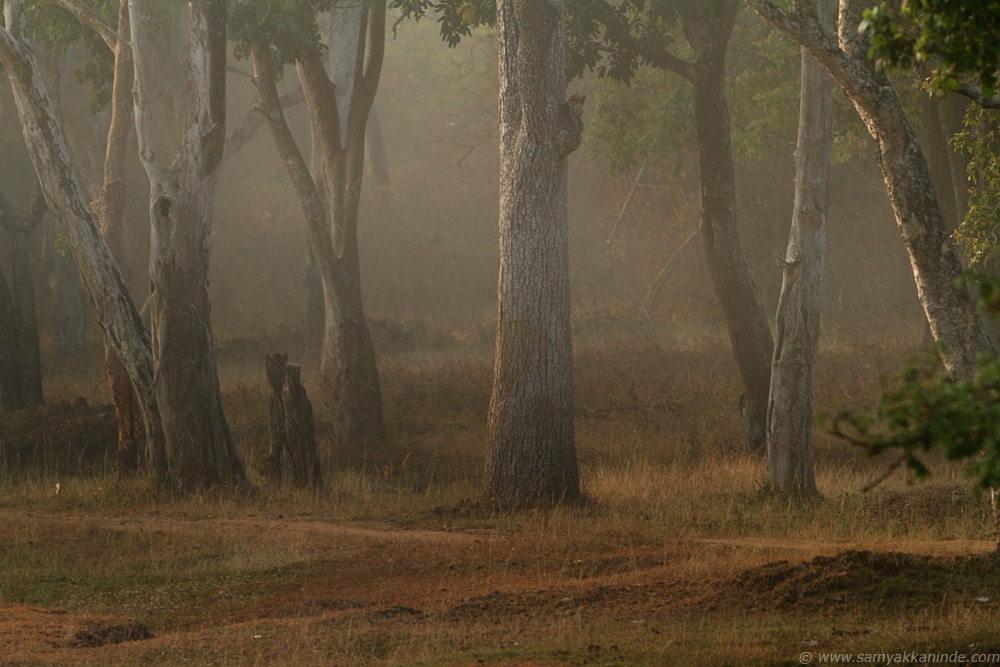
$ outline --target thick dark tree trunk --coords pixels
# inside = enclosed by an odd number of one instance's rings
[[[8,283],[2,271],[0,271],[0,404],[9,409],[20,409],[26,405],[21,379],[19,362],[20,352],[19,339],[16,314]]]
[[[500,268],[498,284],[498,317],[493,389],[489,411],[485,493],[503,504],[517,506],[545,500],[574,500],[580,495],[573,420],[573,387],[570,324],[567,207],[567,155],[577,147],[581,128],[582,103],[565,102],[565,5],[563,0],[498,0],[498,26],[500,95]]]
[[[762,454],[766,438],[766,419],[773,341],[759,290],[742,249],[738,233],[735,191],[735,171],[730,135],[730,116],[724,92],[726,51],[740,0],[714,0],[706,3],[693,3],[682,10],[681,17],[685,32],[696,53],[693,72],[695,125],[699,152],[702,204],[701,233],[703,248],[715,292],[725,314],[730,340],[745,390],[740,402],[745,424],[744,444],[747,454]]]
[[[965,153],[951,145],[950,139],[963,130],[965,114],[968,103],[965,99],[957,95],[951,95],[937,102],[938,119],[941,129],[941,135],[946,143],[953,193],[952,200],[954,205],[955,221],[956,226],[963,222],[969,210],[969,194],[968,157]],[[945,212],[949,209],[942,207]]]
[[[373,105],[366,131],[366,143],[368,151],[369,161],[376,186],[382,189],[389,188],[391,182],[389,165],[383,140],[379,115]]]
[[[19,377],[10,388],[17,390],[20,397],[15,402],[25,406],[43,405],[42,373],[34,288],[32,277],[29,246],[31,235],[48,211],[40,189],[35,191],[27,217],[16,216],[11,210],[5,198],[0,192],[0,222],[11,238],[10,286],[4,285],[2,291],[7,302],[3,307],[4,313],[12,313],[13,326],[6,322],[0,325],[6,333],[0,343],[7,349],[0,353],[0,359],[12,358],[16,360]]]
[[[340,277],[333,289],[324,288],[325,314],[324,334],[321,350],[321,380],[333,418],[333,429],[336,441],[342,446],[362,452],[375,452],[384,447],[386,440],[380,384],[374,348],[363,310],[358,266]]]
[[[323,280],[321,275],[310,243],[308,247],[308,263],[303,282],[306,292],[306,311],[305,332],[306,344],[310,354],[316,354],[316,358],[319,358],[325,329],[325,313]]]
[[[926,135],[924,143],[929,172],[939,199],[940,208],[947,225],[949,221],[953,229],[959,225],[964,215],[960,219],[959,206],[955,197],[957,189],[953,181],[952,163],[953,163],[952,149],[948,142],[954,135],[945,134],[944,127],[945,100],[932,96],[926,96],[923,103],[927,121],[923,124]]]
[[[833,100],[831,79],[806,51],[802,48],[800,111],[796,159],[795,203],[789,240],[783,264],[783,280],[776,318],[776,341],[772,366],[768,413],[767,464],[768,483],[779,493],[814,492],[816,488],[812,439],[813,415],[815,400],[815,366],[818,347],[821,297],[825,247],[825,230],[832,137]]]
[[[55,250],[56,276],[56,288],[54,318],[54,347],[59,356],[65,358],[81,357],[86,351],[87,297],[73,256],[69,252]]]
[[[32,230],[37,228],[37,222],[44,214],[44,202],[41,211],[30,213],[26,224],[14,231],[12,247],[12,278],[13,284],[12,295],[16,312],[19,341],[19,365],[22,389],[26,405],[34,406],[43,404],[42,371],[36,306],[33,280],[31,272],[30,251],[28,247]]]

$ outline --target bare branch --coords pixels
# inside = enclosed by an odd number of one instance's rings
[[[890,477],[907,459],[908,455],[904,453],[895,461],[881,474],[876,478],[865,485],[861,490],[862,493],[868,493],[880,485]]]
[[[114,51],[119,43],[128,43],[128,39],[123,39],[117,32],[112,25],[93,9],[73,0],[54,0],[58,5],[73,14],[78,21],[98,33],[110,50]]]
[[[989,98],[985,98],[981,87],[962,82],[959,88],[956,92],[974,101],[983,108],[990,109],[995,109],[1000,108],[1000,94],[996,94]]]

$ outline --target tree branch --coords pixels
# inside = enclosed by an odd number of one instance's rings
[[[281,157],[293,186],[300,200],[312,246],[316,251],[316,259],[321,271],[325,273],[338,269],[336,256],[332,251],[332,239],[324,204],[305,160],[288,125],[277,90],[273,62],[267,46],[256,44],[251,47],[251,55],[254,71],[252,81],[256,87],[259,103],[257,107],[270,130],[276,147]]]
[[[694,81],[695,73],[694,64],[669,52],[666,48],[650,47],[644,46],[633,34],[626,18],[620,14],[614,6],[605,0],[596,0],[593,5],[594,17],[604,25],[607,37],[613,42],[625,45],[630,50],[639,55],[644,62],[657,68],[673,72],[684,78],[690,82]]]
[[[1000,94],[996,94],[989,98],[985,98],[981,87],[963,82],[961,82],[956,92],[974,101],[982,107],[986,109],[996,109],[1000,108]]]
[[[23,41],[25,34],[25,19],[24,12],[25,0],[5,0],[3,7],[4,23],[5,27],[0,27],[0,38],[11,38],[12,41]]]
[[[128,39],[123,39],[112,26],[101,16],[96,11],[73,0],[54,0],[59,6],[73,14],[78,21],[98,33],[98,34],[113,52],[119,43],[128,43]]]
[[[226,149],[224,160],[231,158],[249,143],[261,125],[266,121],[261,109],[255,107],[250,109],[239,127],[231,133],[226,142]],[[305,99],[301,89],[297,87],[278,98],[279,105],[282,110],[304,103]],[[254,77],[252,74],[248,77],[253,81]]]

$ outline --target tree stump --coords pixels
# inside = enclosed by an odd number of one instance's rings
[[[301,380],[301,369],[299,365],[287,362],[287,355],[281,354],[266,355],[266,373],[272,392],[270,403],[270,446],[264,469],[265,478],[277,482],[286,476],[296,485],[321,485],[322,477],[315,439],[315,430],[312,406]]]

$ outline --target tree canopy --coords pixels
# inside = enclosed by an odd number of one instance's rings
[[[992,100],[1000,61],[1000,3],[996,0],[903,0],[896,9],[885,2],[865,12],[865,19],[860,28],[869,34],[871,41],[871,56],[888,65],[907,68],[918,62],[928,62],[933,69],[932,83],[941,90],[951,92],[958,91],[975,97],[975,91],[963,80],[968,75],[978,83],[981,100],[993,106],[1000,104],[1000,100]]]

